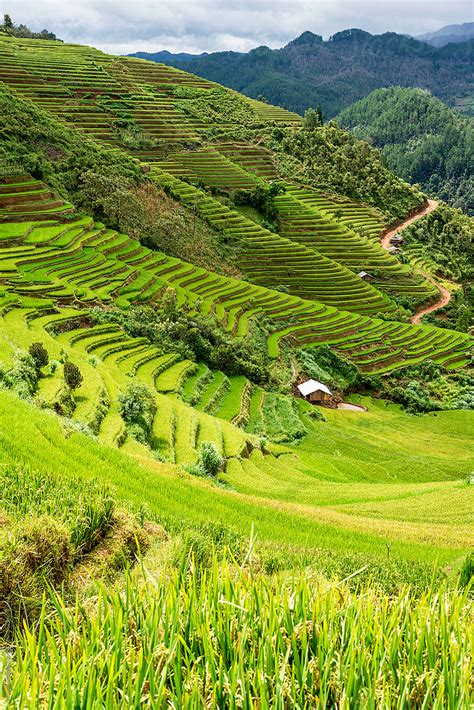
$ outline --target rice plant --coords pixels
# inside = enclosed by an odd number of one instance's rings
[[[469,708],[473,645],[472,601],[467,590],[460,594],[448,589],[430,590],[416,599],[407,588],[394,598],[378,593],[370,585],[355,595],[344,581],[337,583],[306,574],[293,578],[254,577],[249,564],[217,563],[206,571],[185,563],[165,579],[156,578],[142,566],[142,575],[127,573],[122,590],[101,589],[93,611],[77,602],[69,608],[60,596],[54,597],[54,615],[48,616],[46,603],[38,628],[28,628],[18,637],[9,668],[4,665],[2,691],[8,707],[37,708],[187,707],[256,708]]]

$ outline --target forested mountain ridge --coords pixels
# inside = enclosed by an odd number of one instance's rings
[[[423,41],[437,47],[445,46],[446,44],[453,43],[464,42],[474,37],[474,22],[466,22],[466,23],[450,25],[445,26],[436,31],[417,36],[414,38]]]
[[[320,105],[326,119],[334,116],[346,107],[380,87],[398,85],[428,89],[449,105],[471,94],[474,75],[474,40],[438,48],[416,39],[389,32],[381,35],[374,35],[358,29],[350,29],[336,34],[327,41],[312,32],[306,32],[280,49],[273,50],[263,46],[246,53],[219,52],[185,61],[174,57],[160,60],[222,84],[254,98],[263,96],[270,102],[301,114],[309,107]],[[153,60],[153,55],[140,55]]]
[[[424,190],[471,214],[474,213],[474,122],[468,117],[461,116],[424,90],[397,87],[379,89],[340,113],[337,120],[341,126],[349,129],[357,137],[380,149],[391,169],[407,181],[420,184]]]

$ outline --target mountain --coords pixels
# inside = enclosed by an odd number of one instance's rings
[[[381,150],[390,168],[409,182],[420,184],[425,191],[447,201],[469,213],[474,214],[474,121],[468,117],[463,117],[424,90],[393,87],[387,89],[379,89],[343,111],[337,119],[341,126],[350,129],[357,138],[365,140]]]
[[[417,36],[415,39],[426,42],[436,47],[441,47],[450,43],[462,43],[474,38],[474,22],[468,22],[461,24],[447,25],[434,32]]]
[[[305,32],[282,48],[273,50],[263,46],[246,53],[218,52],[186,61],[172,56],[162,61],[234,89],[254,98],[263,97],[270,102],[301,114],[309,107],[321,106],[325,120],[332,117],[346,107],[367,95],[377,88],[395,85],[427,89],[451,106],[458,102],[468,111],[474,111],[471,99],[474,76],[474,40],[438,48],[416,39],[392,33],[376,35],[357,29],[350,29],[336,34],[326,41],[311,32]]]
[[[195,59],[200,58],[207,57],[209,53],[205,52],[200,54],[180,53],[173,54],[166,50],[165,50],[154,53],[140,52],[129,54],[128,56],[171,65],[179,65],[180,63],[192,61]]]

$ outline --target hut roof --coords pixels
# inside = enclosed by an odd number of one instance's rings
[[[327,386],[320,382],[311,379],[307,381],[298,385],[298,389],[303,396],[308,396],[308,395],[318,391],[322,391],[332,396],[332,392],[328,388]]]

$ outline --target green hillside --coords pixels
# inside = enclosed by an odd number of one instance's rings
[[[474,158],[474,125],[471,118],[461,116],[424,90],[393,87],[389,89],[379,89],[342,112],[338,118],[340,125],[351,130],[357,138],[366,140],[380,149],[391,169],[408,181],[420,184],[424,190],[471,214],[474,214],[474,184],[473,180]]]
[[[430,243],[438,245],[432,269],[418,249],[416,233],[403,260],[382,247],[381,238],[393,222],[402,222],[426,206],[424,195],[383,166],[377,153],[333,124],[309,131],[296,115],[163,65],[106,55],[89,47],[0,35],[0,706],[32,708],[99,707],[353,707],[421,698],[425,705],[460,708],[469,694],[468,634],[460,623],[470,601],[473,497],[471,335],[455,321],[456,328],[412,324],[413,314],[437,300],[436,263],[463,280],[466,269],[463,232],[447,250],[436,225],[457,229],[443,207],[425,217]],[[297,395],[296,384],[307,378],[321,379],[335,393],[333,408],[316,407]],[[354,677],[354,653],[361,644],[370,658],[372,672]]]

